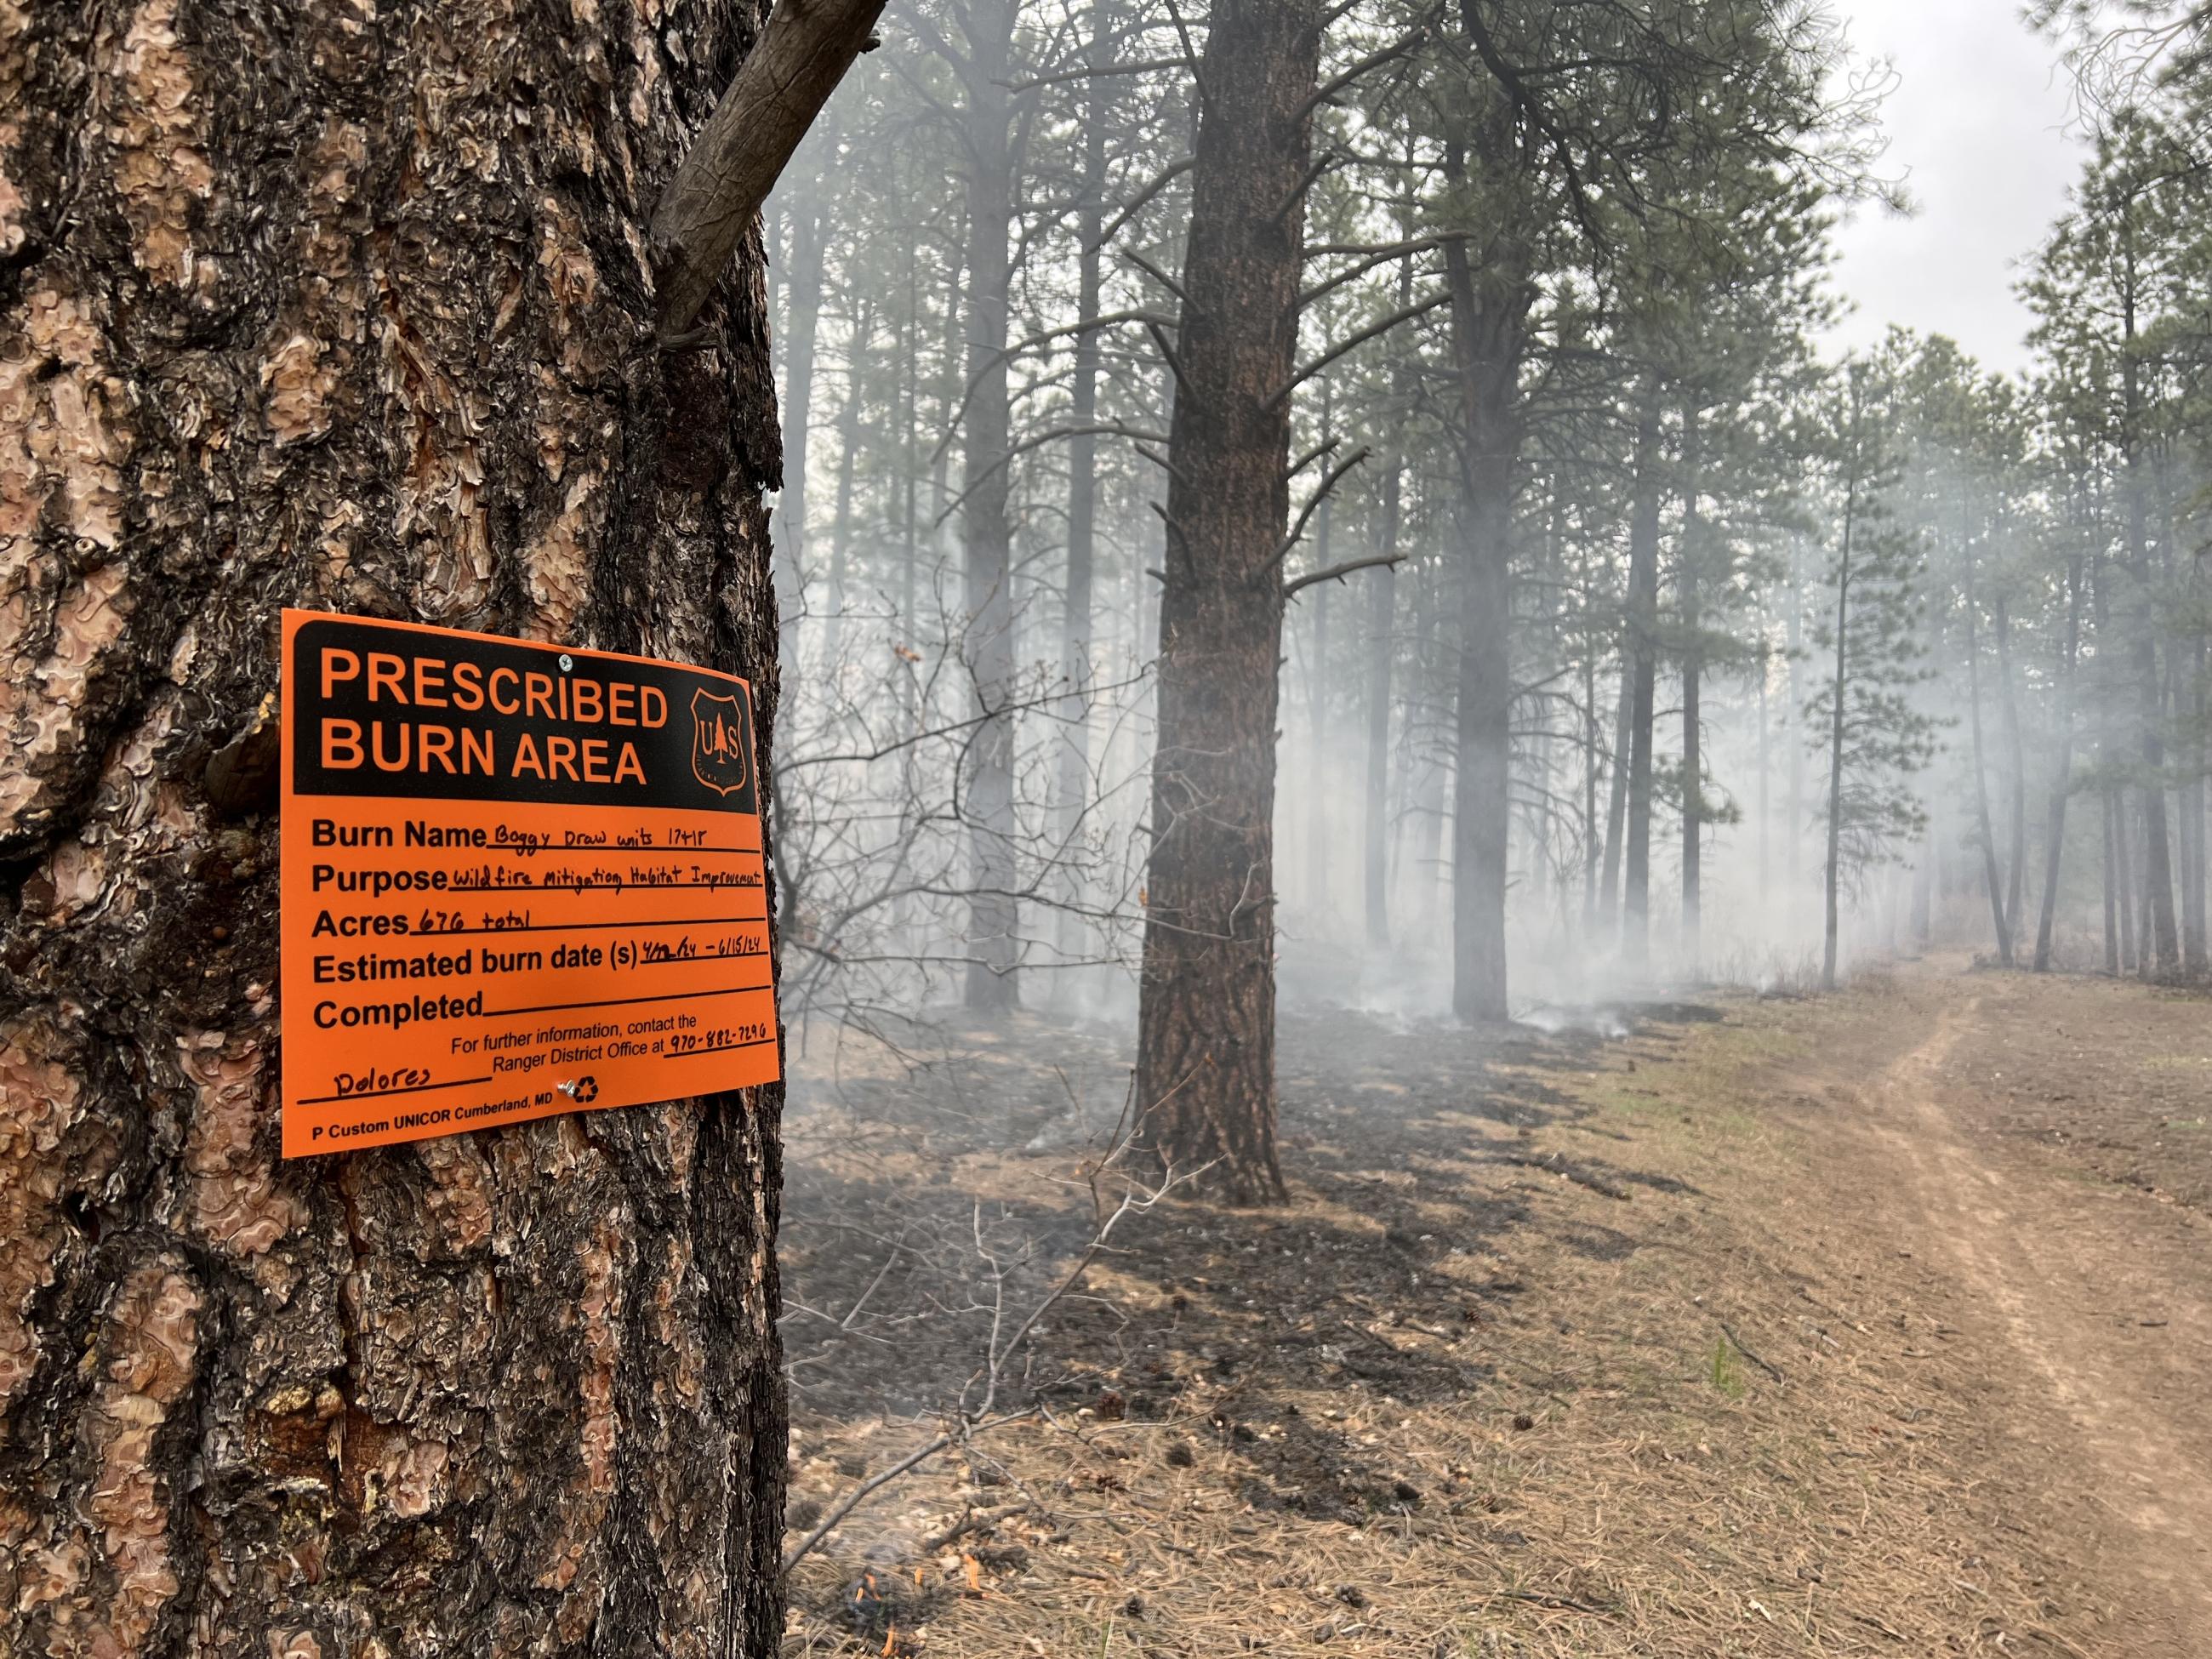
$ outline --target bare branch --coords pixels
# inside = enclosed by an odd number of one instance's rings
[[[1285,582],[1283,587],[1284,597],[1287,599],[1306,587],[1325,581],[1341,579],[1352,573],[1365,568],[1394,566],[1402,562],[1406,556],[1400,554],[1370,556],[1338,564],[1319,571],[1307,574]]]
[[[710,297],[736,246],[829,96],[858,54],[867,48],[885,0],[779,0],[750,53],[678,167],[653,217],[652,234],[657,253],[658,334],[665,342],[687,334]]]
[[[1301,538],[1308,523],[1322,501],[1328,499],[1339,482],[1354,468],[1369,458],[1371,450],[1363,446],[1330,471],[1305,505],[1288,534],[1268,562],[1269,569],[1279,564]]]
[[[1269,396],[1263,407],[1272,409],[1286,398],[1297,386],[1358,346],[1448,302],[1449,293],[1435,295],[1394,312],[1340,343],[1294,373],[1291,379]]]

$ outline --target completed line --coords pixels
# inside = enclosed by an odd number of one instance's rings
[[[488,1018],[541,1013],[708,998],[769,991],[773,988],[769,982],[714,990],[608,1000],[597,999],[569,1003],[503,1010],[485,1010],[481,1017]]]

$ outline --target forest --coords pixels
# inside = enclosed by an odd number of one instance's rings
[[[1821,983],[1948,930],[2001,964],[2199,981],[2207,975],[2204,470],[2194,438],[2207,359],[2194,59],[2056,16],[2053,61],[2071,41],[2094,146],[2063,217],[2017,267],[2033,317],[2032,368],[1988,373],[1948,339],[1895,330],[1870,349],[1832,351],[1832,229],[1844,213],[1911,210],[1910,182],[1885,166],[1885,65],[1855,56],[1843,18],[1820,5],[1257,9],[1212,17],[1211,76],[1188,18],[1139,6],[982,4],[888,15],[889,58],[847,82],[800,150],[766,218],[787,452],[776,543],[786,696],[776,782],[790,1006],[865,1025],[947,1000],[1137,1018],[1139,1093],[1162,1137],[1249,1196],[1277,1184],[1265,1137],[1236,1119],[1263,1101],[1276,983],[1340,1002],[1485,1021],[1664,982]]]
[[[0,1657],[311,1659],[1318,1655],[1340,1659],[2212,1652],[2212,7],[2172,0],[647,0],[456,9],[421,0],[0,0]],[[1905,262],[1868,228],[1913,223],[1942,253]],[[1942,315],[2001,260],[2006,297]]]

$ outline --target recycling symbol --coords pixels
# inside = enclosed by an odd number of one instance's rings
[[[599,1088],[595,1077],[586,1076],[559,1086],[578,1104],[588,1104],[597,1099]]]

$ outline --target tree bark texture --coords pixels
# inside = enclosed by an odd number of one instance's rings
[[[1203,61],[1182,321],[1174,342],[1179,383],[1171,428],[1156,756],[1154,762],[1137,1082],[1145,1139],[1174,1169],[1212,1165],[1212,1181],[1230,1197],[1253,1201],[1282,1194],[1274,1138],[1274,769],[1284,598],[1279,565],[1288,525],[1291,406],[1310,130],[1320,44],[1316,0],[1224,0],[1213,9]]]
[[[682,658],[751,677],[768,738],[777,670],[763,492],[780,471],[757,228],[748,232],[704,341],[680,356],[657,352],[645,225],[658,190],[756,33],[756,7],[701,0],[648,10],[149,0],[0,8],[0,1651],[56,1656],[769,1655],[777,1650],[784,1403],[775,1325],[780,1090],[672,1103],[290,1164],[278,1163],[276,707],[279,606],[296,604]]]

